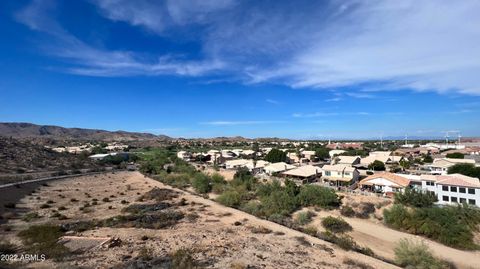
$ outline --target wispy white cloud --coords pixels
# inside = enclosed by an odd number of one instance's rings
[[[16,19],[31,28],[31,29],[49,34],[55,40],[41,47],[48,54],[62,58],[70,61],[72,65],[63,70],[74,74],[90,76],[120,76],[143,75],[164,75],[166,74],[188,76],[199,76],[213,71],[222,69],[224,65],[221,61],[214,59],[196,61],[192,60],[178,59],[170,55],[162,55],[153,60],[150,59],[146,60],[142,56],[135,52],[129,51],[113,51],[96,48],[85,43],[68,32],[56,21],[51,18],[50,14],[55,5],[50,1],[46,1],[36,0],[16,14]]]
[[[205,122],[201,122],[198,124],[205,125],[223,126],[242,125],[249,125],[266,124],[285,123],[285,121],[209,121]]]
[[[348,95],[347,96],[355,98],[372,99],[376,98],[378,97],[372,94],[360,92],[348,92],[344,94]]]
[[[169,38],[168,32],[192,27],[201,48],[201,60],[186,60],[167,55],[157,56],[154,61],[142,59],[135,51],[108,51],[85,44],[63,29],[45,10],[48,5],[40,1],[35,1],[19,14],[20,20],[34,30],[46,32],[56,38],[56,44],[48,51],[53,55],[72,61],[73,65],[68,71],[76,74],[101,76],[152,75],[173,74],[177,75],[200,76],[221,72],[225,75],[242,78],[249,83],[271,82],[282,83],[298,88],[312,88],[349,87],[350,96],[356,98],[372,98],[365,93],[352,92],[350,85],[360,87],[367,91],[379,91],[409,89],[420,91],[454,92],[480,95],[480,45],[480,17],[478,13],[480,2],[475,0],[454,1],[414,0],[332,1],[250,1],[228,0],[168,0],[162,1],[92,0],[102,15],[113,21],[121,21],[145,29],[151,33]]]
[[[272,99],[266,99],[266,102],[277,105],[281,104],[280,103],[279,101]]]
[[[343,98],[339,97],[335,97],[333,98],[325,99],[326,102],[337,102],[343,100]]]

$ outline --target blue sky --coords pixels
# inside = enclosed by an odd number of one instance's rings
[[[480,3],[476,1],[347,1],[269,1],[199,0],[131,1],[123,0],[51,1],[0,1],[0,121],[9,122],[16,121],[77,127],[150,132],[178,137],[245,136],[249,137],[326,138],[375,138],[381,136],[443,136],[443,131],[459,131],[464,136],[480,136],[480,18]]]

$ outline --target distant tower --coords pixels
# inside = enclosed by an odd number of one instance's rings
[[[405,138],[405,146],[407,146],[408,142],[408,136],[406,133]]]
[[[381,147],[383,150],[383,135],[382,133],[380,137],[381,141]]]
[[[447,131],[445,135],[446,146],[447,145],[448,145],[449,132]]]
[[[458,143],[460,146],[461,142],[461,136],[459,132],[458,134]]]

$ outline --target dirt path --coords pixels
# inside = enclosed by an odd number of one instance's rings
[[[353,230],[350,234],[359,244],[369,246],[376,254],[390,259],[394,259],[394,251],[395,245],[400,239],[405,238],[417,241],[417,240],[421,240],[425,242],[436,256],[442,259],[450,261],[456,264],[460,268],[480,268],[480,251],[471,252],[454,249],[433,241],[426,239],[422,237],[402,232],[388,228],[380,224],[373,223],[372,221],[363,219],[342,217],[352,226]],[[314,223],[320,225],[320,218],[328,216],[339,216],[339,213],[320,212]]]

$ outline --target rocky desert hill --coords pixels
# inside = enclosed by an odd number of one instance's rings
[[[168,136],[146,133],[119,131],[110,131],[94,129],[74,128],[67,128],[58,126],[44,125],[38,125],[30,123],[0,123],[0,136],[18,138],[25,138],[36,139],[40,138],[47,139],[62,140],[111,141],[121,141],[144,140],[166,140],[170,139]]]

